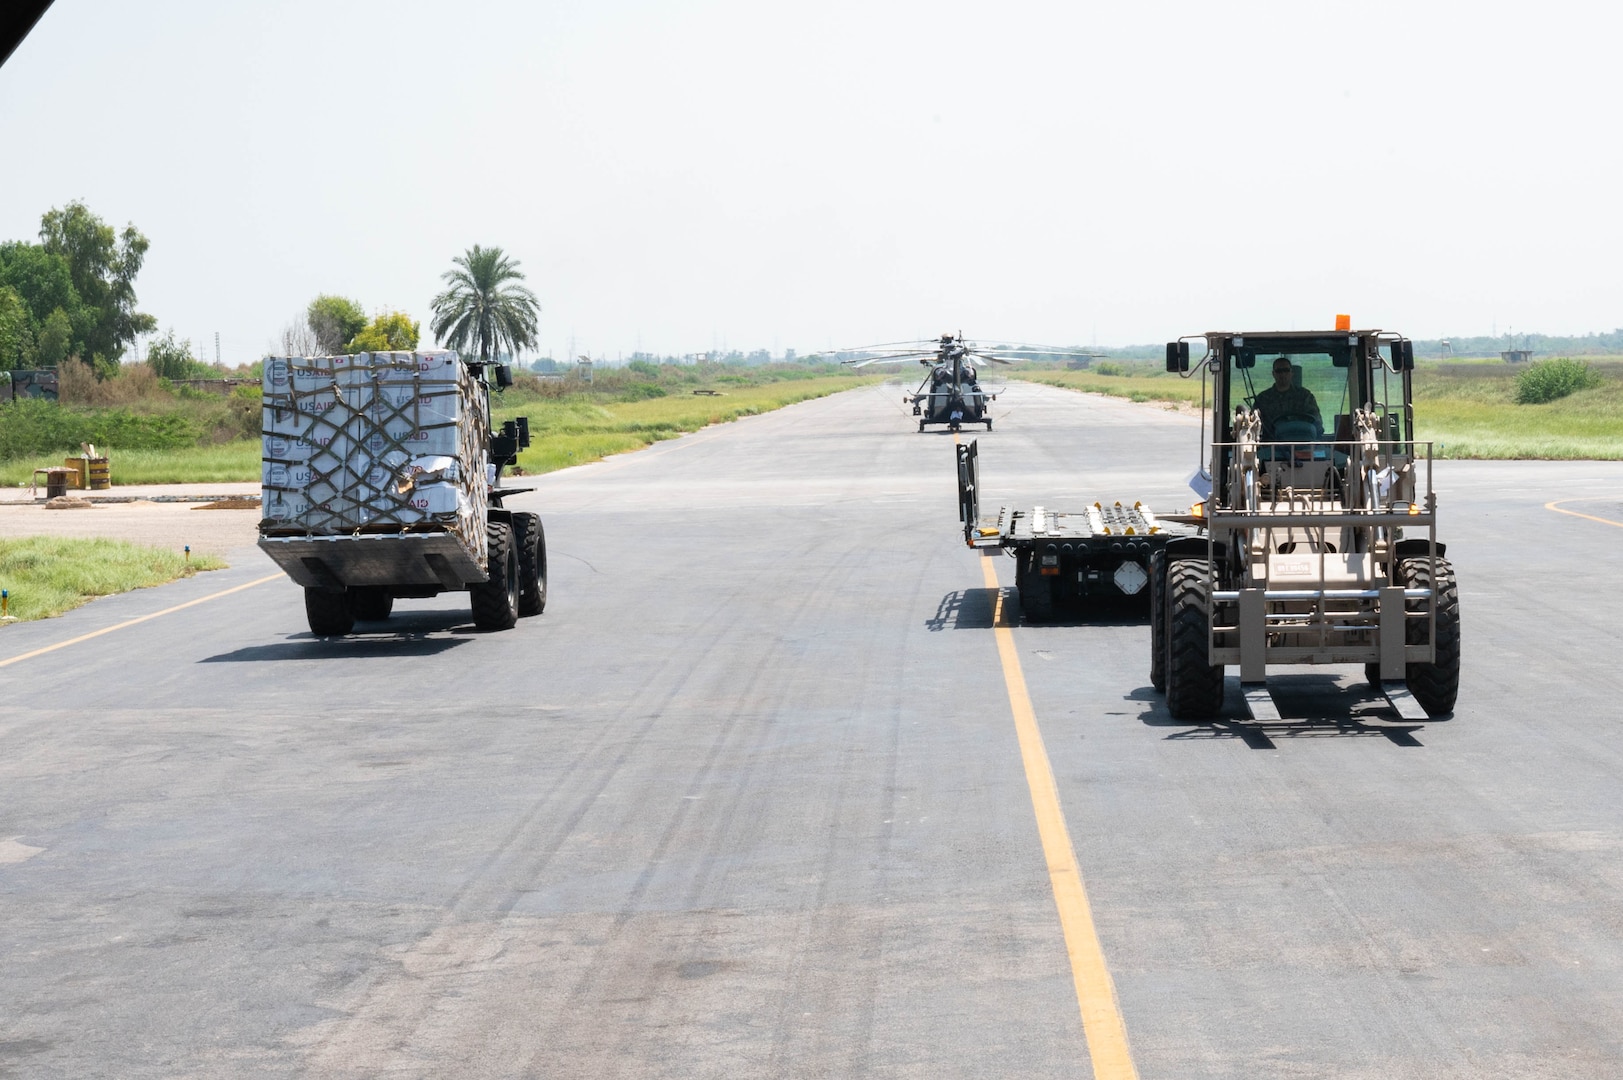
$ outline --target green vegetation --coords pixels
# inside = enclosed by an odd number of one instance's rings
[[[749,374],[704,377],[702,369],[721,365],[675,366],[658,367],[663,383],[643,381],[647,376],[626,369],[611,373],[612,380],[598,376],[595,395],[553,392],[563,385],[524,377],[496,403],[495,422],[528,415],[533,444],[519,456],[520,467],[528,474],[544,473],[626,452],[711,425],[761,413],[860,386],[883,381],[884,375],[860,376],[824,365],[805,368],[788,366],[748,369]],[[691,388],[709,389],[718,385],[723,388],[716,396],[692,394]]]
[[[453,260],[454,268],[441,275],[449,287],[432,300],[434,315],[431,326],[436,339],[465,354],[476,353],[482,362],[504,351],[513,356],[535,344],[540,306],[533,292],[520,283],[525,279],[517,261],[509,259],[500,247],[484,248],[477,244]]]
[[[1623,363],[1602,359],[1586,367],[1597,381],[1592,386],[1542,404],[1516,404],[1520,379],[1533,368],[1519,368],[1499,362],[1421,366],[1414,380],[1418,436],[1434,442],[1437,457],[1458,458],[1596,459],[1623,460]]]
[[[1544,361],[1525,368],[1496,361],[1422,363],[1413,375],[1418,438],[1433,442],[1436,458],[1623,460],[1623,360],[1599,356],[1592,361]],[[1153,363],[1109,362],[1124,374],[1108,374],[1095,368],[1082,371],[1021,368],[1018,378],[1085,392],[1103,393],[1142,402],[1165,401],[1200,407],[1202,391],[1200,378],[1183,379],[1157,370]],[[1524,378],[1552,382],[1563,394],[1532,404],[1519,404]],[[1555,373],[1532,375],[1540,367]]]
[[[379,312],[346,346],[343,351],[350,354],[395,351],[410,351],[416,349],[420,335],[420,323],[412,320],[403,312]]]
[[[314,338],[313,347],[299,351],[319,355],[332,355],[342,352],[346,344],[366,327],[367,320],[363,309],[359,302],[341,296],[322,294],[312,300],[306,311],[306,324]]]
[[[102,378],[117,372],[120,358],[137,334],[149,332],[157,325],[151,316],[135,311],[134,281],[150,243],[132,224],[118,234],[77,200],[42,216],[39,244],[15,241],[0,244],[0,370],[54,366],[71,355],[84,358]]]
[[[31,537],[12,540],[0,539],[0,587],[8,591],[9,614],[25,621],[56,616],[97,597],[158,585],[198,572],[224,568],[224,562],[211,556],[195,555],[188,562],[182,554],[114,540]]]
[[[1603,382],[1602,376],[1585,362],[1562,357],[1533,363],[1517,375],[1514,401],[1521,405],[1543,404],[1569,396],[1576,392],[1598,388]]]
[[[1085,392],[1100,393],[1142,403],[1154,401],[1189,404],[1199,407],[1202,399],[1202,385],[1199,377],[1183,378],[1160,369],[1156,364],[1142,361],[1106,360],[1097,363],[1087,370],[1059,370],[1023,367],[1010,375],[1020,379]]]
[[[113,484],[253,482],[260,477],[260,388],[256,385],[237,386],[229,396],[170,387],[145,365],[127,365],[119,377],[98,382],[83,367],[68,364],[62,370],[64,402],[29,400],[2,406],[7,423],[0,425],[0,485],[29,484],[35,468],[61,465],[65,456],[78,454],[81,442],[91,442],[110,457]],[[576,378],[546,380],[518,371],[514,387],[493,399],[497,420],[529,415],[534,441],[521,457],[521,466],[529,473],[546,472],[637,448],[699,428],[880,380],[881,376],[859,376],[833,365],[797,363],[745,368],[719,364],[661,365],[641,362],[635,367],[599,370],[590,385]],[[717,396],[692,394],[693,390],[716,390]]]

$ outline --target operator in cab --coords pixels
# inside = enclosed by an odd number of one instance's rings
[[[1255,407],[1262,419],[1262,436],[1265,441],[1277,441],[1276,425],[1279,420],[1288,418],[1311,421],[1315,428],[1312,440],[1323,438],[1323,420],[1314,395],[1304,387],[1294,384],[1292,362],[1288,356],[1278,356],[1273,362],[1272,368],[1274,384],[1256,395]]]

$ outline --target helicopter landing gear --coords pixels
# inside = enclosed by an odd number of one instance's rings
[[[992,429],[992,425],[993,423],[991,418],[986,418],[984,422],[986,426],[986,429],[989,433]]]

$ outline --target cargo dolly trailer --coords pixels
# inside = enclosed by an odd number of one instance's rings
[[[978,443],[956,444],[960,517],[967,546],[989,555],[1001,552],[1016,558],[1016,584],[1023,618],[1031,623],[1051,619],[1058,608],[1111,598],[1147,597],[1151,558],[1173,539],[1198,537],[1198,531],[1189,525],[1161,520],[1139,501],[1132,504],[1096,502],[1077,510],[1057,510],[1038,505],[1029,509],[1001,506],[994,518],[984,522],[980,514]]]

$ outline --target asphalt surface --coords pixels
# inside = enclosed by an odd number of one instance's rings
[[[60,619],[0,629],[0,1075],[26,1077],[885,1077],[1090,1076],[1090,1056],[993,622],[1011,622],[1013,560],[994,559],[1001,596],[958,536],[950,436],[916,433],[894,390],[881,387],[808,403],[541,479],[515,505],[544,513],[552,569],[547,613],[502,634],[475,633],[462,595],[399,603],[396,617],[340,641],[309,636],[298,591],[251,548],[233,553],[233,569],[92,603]],[[1623,760],[1616,613],[1623,608],[1623,463],[1439,463],[1443,532],[1460,577],[1465,646],[1460,708],[1448,720],[1403,725],[1347,668],[1276,677],[1284,725],[1248,724],[1236,699],[1215,723],[1173,724],[1147,685],[1148,627],[1124,611],[1011,631],[1138,1074],[1145,1077],[1614,1077],[1623,1071]],[[1187,416],[1020,384],[999,400],[996,432],[981,436],[983,502],[1078,506],[1097,498],[1186,506],[1199,423]],[[108,633],[7,664],[10,659],[120,625]]]

